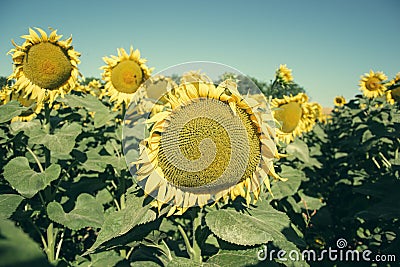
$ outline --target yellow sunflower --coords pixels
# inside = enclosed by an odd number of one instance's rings
[[[396,86],[392,88],[391,89],[386,91],[386,96],[387,102],[393,105],[394,103],[399,102],[400,102],[400,85]]]
[[[14,71],[7,79],[16,79],[13,88],[18,92],[22,91],[21,95],[25,98],[33,99],[40,103],[45,102],[52,103],[56,97],[60,95],[61,97],[75,87],[76,81],[79,74],[77,66],[80,62],[79,59],[80,53],[76,52],[71,45],[72,37],[61,41],[62,35],[57,35],[56,30],[52,31],[49,36],[41,28],[35,28],[39,33],[29,28],[29,35],[20,36],[26,40],[21,46],[14,43],[15,48],[10,50],[8,54],[12,54],[12,58],[15,66]]]
[[[159,210],[163,204],[170,204],[171,208],[168,215],[181,214],[194,205],[203,206],[210,202],[225,201],[241,196],[249,203],[258,199],[262,182],[270,191],[269,175],[277,179],[281,179],[274,171],[273,163],[274,157],[278,155],[273,136],[273,131],[267,122],[273,120],[266,111],[261,112],[257,107],[247,104],[252,102],[237,93],[236,83],[232,81],[224,81],[216,87],[212,84],[197,80],[190,82],[185,82],[166,94],[165,108],[152,114],[146,122],[150,134],[140,144],[140,157],[137,163],[137,182],[142,185],[146,194],[155,196]]]
[[[288,84],[292,82],[293,81],[292,70],[287,67],[286,64],[281,64],[277,70],[276,73],[276,78],[281,82],[284,84]]]
[[[375,98],[380,96],[384,94],[386,87],[383,83],[387,78],[387,76],[382,72],[375,72],[371,70],[370,71],[369,73],[365,73],[361,78],[359,85],[360,85],[360,90],[362,90],[364,95],[369,98]]]
[[[341,107],[345,105],[346,103],[346,101],[344,97],[342,96],[338,96],[334,98],[334,104],[339,107]]]
[[[199,70],[195,71],[190,71],[183,74],[180,80],[180,84],[195,82],[201,81],[205,83],[212,83],[212,80],[204,73],[203,73]]]
[[[37,102],[33,99],[29,99],[22,97],[21,93],[16,93],[13,89],[8,87],[4,87],[0,92],[0,100],[2,104],[6,104],[11,101],[13,100],[17,100],[23,106],[28,108],[30,108],[25,111],[24,111],[18,116],[14,117],[11,121],[11,122],[20,121],[30,121],[36,117],[38,113],[40,113],[43,108],[43,103],[39,102]]]
[[[155,76],[151,77],[141,85],[133,97],[131,102],[135,104],[135,111],[139,114],[143,114],[148,111],[151,110],[152,113],[156,113],[161,112],[167,105],[169,108],[167,99],[165,98],[165,94],[170,91],[177,87],[177,85],[171,78],[160,75]]]
[[[301,93],[295,96],[286,96],[282,99],[275,98],[271,101],[271,105],[273,108],[272,112],[275,119],[279,124],[279,126],[276,130],[276,136],[281,142],[289,143],[295,139],[293,137],[300,136],[305,132],[311,131],[317,120],[323,121],[322,108],[318,103],[309,103],[307,94]]]
[[[76,87],[75,90],[75,91],[82,92],[86,94],[90,94],[100,99],[102,99],[103,98],[105,94],[103,85],[102,85],[101,81],[100,81],[96,79],[92,79],[87,85],[84,85],[79,82]]]
[[[104,62],[108,64],[100,68],[104,70],[102,77],[105,82],[105,94],[110,96],[110,102],[115,102],[116,106],[120,106],[122,103],[129,104],[132,97],[142,83],[149,78],[153,69],[149,69],[146,65],[147,60],[143,58],[140,58],[140,53],[138,49],[134,50],[131,46],[129,55],[123,48],[117,49],[119,56],[103,57]]]

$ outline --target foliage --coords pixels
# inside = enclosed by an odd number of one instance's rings
[[[123,110],[114,111],[105,97],[102,101],[88,93],[72,92],[29,122],[9,122],[12,118],[25,110],[16,100],[0,106],[0,234],[1,262],[9,265],[108,266],[263,266],[267,263],[259,261],[257,255],[266,245],[269,251],[282,249],[300,252],[305,249],[322,249],[335,246],[338,238],[346,238],[350,249],[370,249],[377,253],[397,253],[399,245],[399,189],[400,169],[399,146],[400,114],[397,106],[387,104],[383,99],[369,100],[358,96],[333,112],[327,124],[318,124],[313,131],[287,145],[281,144],[279,151],[287,155],[275,163],[280,177],[289,178],[286,182],[271,181],[273,198],[264,187],[257,203],[247,206],[241,197],[223,204],[191,208],[181,216],[166,216],[169,207],[164,205],[159,211],[136,184],[126,165],[121,145]],[[254,82],[267,94],[279,98],[284,93],[296,94],[304,89],[294,83],[287,85],[268,84],[253,78]],[[272,266],[332,265],[332,262],[281,261],[273,258]],[[15,252],[24,256],[15,258]]]

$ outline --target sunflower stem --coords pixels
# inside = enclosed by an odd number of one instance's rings
[[[192,245],[194,256],[194,261],[200,263],[202,262],[201,249],[199,242],[199,234],[196,234],[197,229],[200,233],[201,228],[201,224],[203,215],[203,210],[201,207],[198,212],[194,214],[193,225],[193,236]]]
[[[50,134],[51,130],[50,117],[50,111],[49,103],[45,103],[44,108],[45,106],[45,116],[44,127],[46,134]],[[51,159],[50,150],[46,147],[44,147],[45,157],[45,164],[46,168],[50,166]]]
[[[188,237],[186,233],[182,227],[182,226],[178,224],[178,229],[182,236],[183,237],[187,252],[189,255],[190,259],[194,260],[195,259],[194,255],[195,257],[194,251],[191,245]]]
[[[52,263],[55,261],[55,249],[56,239],[58,232],[58,230],[55,230],[54,232],[53,223],[50,223],[50,224],[47,229],[47,248],[45,249],[49,262]]]
[[[124,101],[122,104],[122,121],[123,121],[125,116],[126,110],[126,105]]]

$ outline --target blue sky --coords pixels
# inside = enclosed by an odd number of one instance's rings
[[[213,61],[229,65],[248,75],[264,81],[273,79],[275,69],[281,64],[287,64],[293,71],[295,81],[305,88],[312,100],[320,102],[325,106],[332,106],[332,100],[337,94],[350,98],[359,93],[358,84],[360,75],[370,70],[383,71],[391,78],[400,70],[398,58],[400,39],[399,31],[400,27],[400,0],[373,1],[369,0],[303,1],[290,0],[282,1],[210,1],[72,1],[1,1],[0,16],[0,76],[8,76],[12,71],[11,55],[5,55],[12,47],[11,38],[20,44],[24,41],[18,37],[28,33],[28,27],[54,28],[66,38],[72,34],[74,49],[82,53],[79,69],[83,75],[100,77],[101,72],[99,68],[104,64],[101,58],[116,53],[116,48],[123,47],[128,50],[131,45],[140,49],[143,57],[148,58],[148,67],[155,67],[156,72],[179,63],[198,60]]]

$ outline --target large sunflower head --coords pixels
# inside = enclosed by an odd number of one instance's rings
[[[278,122],[279,126],[276,130],[276,135],[279,140],[286,143],[290,143],[297,136],[301,136],[303,132],[309,132],[313,127],[317,119],[321,119],[322,113],[322,107],[317,103],[309,103],[307,94],[301,93],[295,96],[286,96],[282,99],[275,98],[271,101],[271,105],[273,108],[272,112],[275,119]]]
[[[334,102],[335,106],[341,107],[345,105],[346,103],[346,101],[344,97],[342,96],[337,96],[334,98]]]
[[[13,100],[17,100],[20,104],[28,109],[24,111],[19,115],[15,117],[11,120],[11,122],[18,121],[30,121],[36,117],[38,113],[40,113],[43,108],[43,103],[41,102],[37,102],[33,99],[28,99],[23,97],[20,92],[16,92],[12,88],[6,87],[4,87],[0,92],[0,103],[5,104]]]
[[[119,56],[103,57],[104,62],[108,64],[100,68],[104,70],[102,77],[105,82],[105,94],[110,96],[110,101],[115,103],[118,106],[123,103],[128,105],[133,95],[142,83],[150,77],[152,70],[147,67],[146,64],[147,60],[143,58],[140,58],[140,53],[138,49],[134,50],[131,46],[129,54],[122,48],[117,49]]]
[[[181,214],[189,207],[198,205],[203,206],[210,202],[216,202],[221,199],[227,201],[241,195],[249,203],[257,199],[260,192],[260,184],[264,183],[270,191],[268,173],[274,177],[279,178],[274,171],[273,160],[277,153],[271,128],[267,122],[272,119],[265,111],[261,112],[257,105],[253,106],[254,101],[249,101],[238,93],[235,82],[227,80],[216,86],[198,79],[190,81],[186,80],[177,87],[169,91],[165,96],[164,108],[152,113],[145,123],[148,135],[140,144],[140,158],[136,163],[138,183],[144,188],[145,193],[155,197],[159,208],[165,203],[171,204],[170,214]]]
[[[293,81],[292,70],[287,67],[286,64],[281,64],[277,70],[276,71],[276,79],[280,81],[280,82],[284,84],[288,84],[292,82]]]
[[[29,29],[29,35],[20,36],[26,40],[21,46],[14,43],[15,48],[10,50],[8,54],[12,54],[12,58],[15,66],[14,71],[7,79],[15,79],[14,87],[17,92],[21,91],[23,97],[35,100],[40,103],[45,102],[53,102],[58,95],[62,96],[74,87],[79,73],[77,66],[80,62],[79,59],[80,53],[76,52],[71,45],[72,37],[62,41],[60,40],[62,36],[57,34],[55,29],[49,35],[40,28],[36,28],[39,34],[35,30]]]
[[[370,73],[366,73],[362,76],[361,77],[359,85],[360,85],[360,89],[366,97],[371,98],[375,98],[380,96],[383,95],[386,89],[385,85],[383,83],[387,78],[387,76],[382,72],[375,72],[371,70],[370,69]]]

